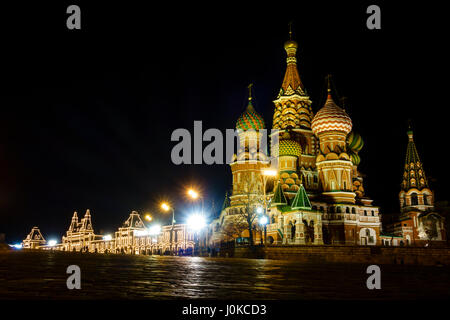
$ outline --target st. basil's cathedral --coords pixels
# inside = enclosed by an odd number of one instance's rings
[[[379,245],[426,245],[429,241],[445,244],[444,218],[434,210],[433,192],[429,189],[424,169],[417,152],[411,127],[407,133],[409,138],[403,180],[399,196],[401,213],[395,222],[382,226],[380,210],[365,193],[363,177],[358,168],[361,160],[359,154],[364,145],[363,139],[353,128],[352,120],[345,110],[334,101],[329,76],[326,103],[314,114],[311,101],[299,75],[296,54],[299,45],[291,38],[283,45],[287,55],[286,72],[278,95],[274,101],[270,156],[264,146],[259,144],[262,132],[266,128],[264,119],[254,108],[250,89],[247,107],[236,123],[240,139],[240,146],[230,165],[232,173],[232,194],[226,197],[220,217],[212,223],[216,242],[232,238],[248,239],[250,231],[239,227],[243,221],[250,218],[248,212],[264,206],[266,214],[255,214],[252,236],[255,242],[264,241],[268,244],[292,244]],[[268,221],[263,235],[258,221],[264,215]],[[272,177],[264,175],[269,169],[273,169]],[[237,231],[231,236],[227,229]]]

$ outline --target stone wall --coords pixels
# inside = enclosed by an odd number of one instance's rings
[[[336,263],[361,263],[384,264],[406,264],[429,265],[450,265],[450,248],[398,247],[360,246],[293,246],[284,245],[280,246],[257,247],[252,250],[246,247],[239,247],[234,249],[234,252],[229,252],[227,256],[239,258],[259,258],[289,260],[294,260],[302,262],[325,263],[333,262]]]

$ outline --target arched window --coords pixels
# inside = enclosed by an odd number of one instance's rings
[[[330,207],[329,210],[330,213],[334,213],[335,212],[335,208],[334,207]]]
[[[350,213],[350,208],[348,207],[346,207],[346,213]]]
[[[423,195],[424,205],[428,205],[428,196],[425,194]]]
[[[375,216],[374,210],[372,210],[371,213],[372,216]]]
[[[341,207],[337,207],[337,213],[341,213],[342,212]]]
[[[356,212],[356,211],[355,207],[352,207],[351,211],[354,215]]]
[[[369,237],[370,235],[370,230],[366,228],[366,236]]]
[[[322,212],[324,212],[324,207],[322,206],[320,206],[320,212],[324,213]]]
[[[367,212],[368,211],[364,210],[364,216],[367,216]]]
[[[416,193],[412,193],[411,196],[411,205],[418,205],[418,198]]]

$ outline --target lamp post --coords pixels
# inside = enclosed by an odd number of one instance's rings
[[[263,187],[264,203],[264,207],[265,221],[266,221],[264,224],[264,244],[266,244],[266,232],[267,234],[266,228],[268,221],[269,223],[267,216],[267,206],[266,191],[266,187],[267,181],[269,177],[274,177],[277,175],[277,171],[273,169],[263,169],[262,172]]]
[[[191,188],[187,190],[187,195],[193,200],[201,199],[201,215],[203,218],[204,220],[204,197],[197,191]],[[207,242],[207,237],[208,233],[206,233],[205,238],[205,242]],[[201,246],[202,250],[203,248],[203,246]],[[205,243],[206,245],[208,244],[206,243]],[[200,238],[199,241],[200,243]],[[200,249],[200,245],[199,248]],[[198,237],[198,234],[197,235]]]
[[[193,231],[194,231],[194,235],[197,235],[197,239],[196,243],[198,240],[198,235],[201,230],[206,226],[206,221],[203,215],[201,214],[194,214],[188,218],[187,224],[189,228]]]
[[[174,209],[166,203],[165,202],[161,204],[161,207],[164,211],[168,212],[170,209],[172,212],[172,223],[170,239],[170,245],[172,253],[173,255],[173,240],[174,222],[175,222],[174,215]]]

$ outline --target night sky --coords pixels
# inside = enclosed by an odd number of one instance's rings
[[[217,211],[221,206],[225,192],[232,185],[229,165],[173,165],[169,156],[174,143],[169,140],[175,128],[188,128],[192,133],[194,120],[203,120],[203,128],[234,129],[235,121],[245,109],[248,83],[253,82],[256,108],[264,117],[268,127],[272,124],[273,102],[280,88],[286,65],[283,44],[288,38],[288,22],[294,20],[293,33],[300,47],[297,56],[301,78],[313,102],[314,113],[323,105],[325,98],[325,76],[331,72],[339,96],[349,97],[346,109],[353,121],[354,129],[362,135],[365,145],[361,153],[360,171],[366,175],[365,190],[384,214],[398,212],[398,196],[407,143],[407,119],[412,118],[416,144],[436,200],[448,200],[447,141],[448,137],[447,102],[448,81],[447,58],[444,11],[440,7],[391,6],[382,2],[364,2],[342,5],[313,1],[278,2],[277,6],[265,6],[260,2],[246,6],[228,3],[180,6],[174,3],[149,7],[124,2],[116,4],[108,2],[94,7],[88,1],[50,4],[36,3],[3,8],[1,23],[2,55],[0,108],[0,233],[5,233],[9,243],[21,241],[34,225],[39,226],[46,238],[60,238],[68,227],[74,210],[82,216],[88,207],[91,211],[95,232],[114,232],[133,210],[153,213],[156,219],[165,224],[171,219],[159,212],[158,202],[169,199],[174,205],[179,222],[194,208],[184,195],[187,186],[196,186],[204,193],[206,209],[214,199]],[[79,4],[82,12],[82,31],[69,31],[66,27],[66,9],[69,4]],[[382,12],[382,30],[366,29],[366,7],[374,3],[379,4]]]

